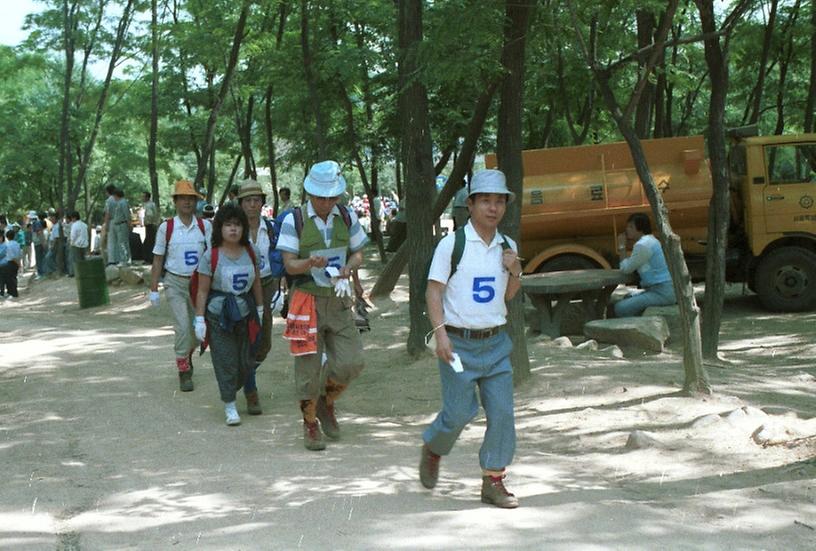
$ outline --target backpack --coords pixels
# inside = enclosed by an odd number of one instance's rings
[[[463,225],[454,231],[454,246],[451,255],[451,268],[448,280],[454,275],[463,256],[466,241],[465,234],[465,227]],[[428,278],[433,258],[433,254],[428,261],[425,268],[425,276],[421,288],[422,292],[420,295],[424,297],[427,286]],[[501,250],[506,250],[512,248],[504,234],[500,234],[502,238]]]
[[[277,250],[276,248],[280,232],[280,224],[275,220],[270,220],[267,218],[263,218],[266,225],[270,241],[270,244],[268,254],[268,260],[270,264],[271,272],[272,277],[277,278],[283,277],[285,273],[285,269],[283,261],[282,252]]]

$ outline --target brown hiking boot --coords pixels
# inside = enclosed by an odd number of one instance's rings
[[[421,459],[419,469],[420,481],[425,488],[431,489],[435,487],[438,479],[440,456],[431,451],[427,444],[423,444],[421,451]]]
[[[317,400],[316,415],[319,420],[322,430],[325,436],[333,440],[339,439],[340,435],[340,429],[335,414],[334,404],[328,404],[325,396],[322,396]]]
[[[517,498],[504,487],[503,480],[504,476],[495,477],[493,476],[482,476],[481,502],[491,504],[501,508],[515,508],[519,506],[519,502]]]
[[[259,396],[257,390],[245,393],[246,403],[247,401],[247,410],[250,415],[261,415],[263,412],[259,402]]]
[[[311,422],[304,420],[303,431],[305,448],[312,451],[320,451],[325,449],[326,445],[318,421],[313,421]]]

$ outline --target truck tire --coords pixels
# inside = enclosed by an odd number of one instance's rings
[[[551,259],[541,265],[536,271],[538,273],[570,270],[597,269],[599,266],[587,257],[574,254],[564,254]]]
[[[798,312],[816,309],[816,253],[801,247],[784,247],[771,252],[761,260],[755,274],[755,287],[761,303],[767,310],[782,312]]]

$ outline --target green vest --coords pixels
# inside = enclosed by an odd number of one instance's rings
[[[331,243],[327,248],[322,234],[312,217],[305,217],[307,208],[303,207],[304,219],[302,231],[300,237],[298,258],[303,259],[309,258],[312,251],[330,248],[337,248],[344,247],[348,251],[350,240],[349,228],[345,224],[341,216],[335,216],[333,221]],[[296,277],[294,283],[295,287],[300,290],[316,296],[334,296],[334,289],[330,287],[319,287],[308,273]],[[345,208],[341,206],[337,208]]]

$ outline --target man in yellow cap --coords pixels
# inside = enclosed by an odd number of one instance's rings
[[[195,217],[196,202],[201,197],[189,180],[178,180],[172,196],[177,215],[162,222],[158,227],[154,246],[149,299],[152,305],[158,307],[160,300],[158,285],[163,272],[163,282],[167,300],[173,314],[175,339],[174,348],[181,392],[193,391],[192,373],[193,375],[192,355],[197,343],[195,338],[193,325],[195,317],[189,289],[191,276],[196,269],[203,253],[211,244],[212,227],[211,222]]]
[[[351,312],[353,300],[348,277],[363,263],[362,250],[368,239],[354,213],[346,207],[337,204],[347,185],[336,161],[325,161],[313,165],[303,185],[310,198],[303,207],[297,208],[283,218],[277,248],[281,250],[286,270],[293,278],[286,334],[305,314],[316,331],[316,345],[299,354],[293,345],[296,384],[304,423],[304,446],[310,450],[326,449],[323,434],[332,439],[339,439],[340,431],[335,414],[335,402],[348,385],[363,370],[362,343]],[[296,311],[301,304],[310,306],[308,312]],[[321,361],[324,352],[329,362]]]

